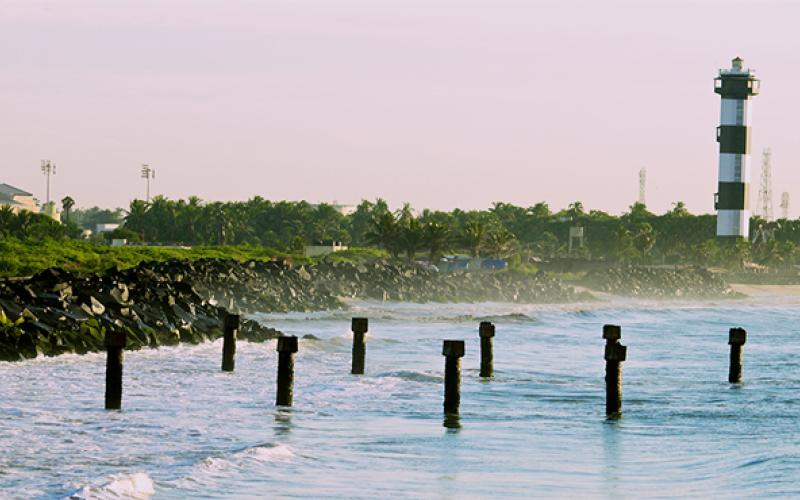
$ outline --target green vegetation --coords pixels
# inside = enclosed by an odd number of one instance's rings
[[[243,259],[302,254],[305,245],[323,241],[338,241],[360,249],[328,258],[335,260],[356,260],[390,256],[397,259],[437,261],[442,255],[457,254],[507,259],[517,268],[534,266],[539,260],[586,259],[617,263],[662,264],[696,264],[740,269],[748,261],[785,269],[797,263],[800,234],[800,220],[781,220],[768,223],[755,217],[751,221],[752,242],[721,244],[715,238],[715,215],[691,215],[682,202],[675,203],[672,209],[661,215],[648,211],[645,205],[636,203],[620,217],[596,210],[586,211],[581,201],[572,203],[566,209],[553,213],[545,202],[527,208],[497,202],[489,210],[415,211],[407,204],[397,211],[391,211],[384,200],[363,201],[351,215],[343,215],[331,205],[300,202],[274,202],[258,197],[242,202],[203,202],[195,197],[177,201],[158,196],[149,203],[134,199],[128,210],[76,209],[72,197],[63,198],[64,224],[59,224],[43,216],[27,213],[16,215],[7,209],[0,209],[0,275],[24,275],[54,264],[70,269],[99,270],[115,265],[130,266],[146,259],[221,257]],[[93,228],[96,223],[125,222],[121,228],[93,241],[102,242],[112,238],[125,238],[132,242],[147,242],[147,246],[115,248],[73,240],[80,235],[80,228]],[[576,226],[584,228],[584,245],[569,250],[569,229]],[[174,246],[192,246],[185,250]]]
[[[164,261],[172,258],[186,260],[205,258],[227,258],[239,260],[266,260],[284,254],[276,250],[263,247],[253,247],[245,245],[235,246],[196,247],[188,248],[144,246],[112,247],[101,243],[71,240],[58,241],[50,239],[24,241],[9,237],[0,239],[0,276],[26,276],[50,267],[59,267],[70,271],[101,272],[113,267],[125,268],[132,267],[143,261]],[[293,260],[302,262],[307,259],[295,255]]]
[[[84,229],[95,230],[97,224],[108,223],[123,223],[125,215],[123,209],[116,209],[112,210],[95,207],[84,209],[73,209],[75,202],[71,197],[67,196],[62,201],[62,219],[64,222],[73,223],[79,228]]]

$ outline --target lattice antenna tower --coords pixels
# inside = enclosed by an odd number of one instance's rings
[[[764,148],[762,156],[761,183],[759,191],[757,208],[760,216],[767,221],[771,221],[773,217],[772,188],[771,177],[771,152],[770,148]]]
[[[639,192],[638,203],[645,205],[646,180],[646,168],[642,167],[639,171]]]
[[[790,200],[788,192],[782,192],[780,207],[782,211],[782,219],[788,219],[789,206]]]

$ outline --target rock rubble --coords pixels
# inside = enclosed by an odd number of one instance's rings
[[[72,273],[58,268],[47,269],[29,278],[0,281],[0,360],[15,360],[70,352],[83,353],[102,350],[105,330],[124,330],[128,336],[128,348],[154,347],[182,342],[198,343],[221,336],[226,312],[239,313],[330,310],[344,308],[346,299],[384,300],[414,302],[477,302],[564,303],[593,298],[541,272],[534,274],[507,270],[501,271],[441,273],[420,265],[405,265],[382,261],[355,263],[323,262],[313,266],[294,266],[284,261],[238,261],[222,259],[201,259],[192,261],[145,262],[126,270],[113,269],[101,275]],[[590,272],[581,283],[595,290],[631,296],[654,297],[717,297],[735,294],[719,276],[700,268],[669,269],[640,267],[621,267]],[[240,339],[262,341],[280,336],[280,332],[245,318],[241,322]]]
[[[584,297],[556,279],[544,275],[509,272],[449,273],[445,275],[418,265],[401,265],[380,261],[365,263],[321,263],[317,265],[293,267],[282,261],[237,261],[221,259],[201,259],[193,261],[146,262],[127,270],[112,270],[102,275],[78,274],[55,268],[43,271],[28,279],[0,281],[0,308],[7,317],[4,326],[0,324],[0,360],[13,360],[72,352],[82,353],[102,350],[104,331],[115,329],[127,331],[130,349],[190,342],[196,343],[222,336],[222,318],[226,312],[241,313],[326,310],[344,308],[344,298],[421,302],[499,301],[512,302],[569,302]],[[243,319],[239,338],[257,341],[278,337],[281,333],[251,320]]]
[[[589,272],[581,283],[594,290],[621,295],[637,297],[682,298],[706,298],[737,297],[737,293],[731,289],[722,277],[704,268],[698,267],[674,268],[640,267],[629,266],[612,268]]]

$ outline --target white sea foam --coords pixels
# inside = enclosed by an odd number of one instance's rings
[[[284,462],[293,459],[296,455],[289,446],[282,444],[275,445],[264,445],[247,448],[224,456],[205,457],[196,467],[200,471],[213,474],[240,467],[246,462],[253,461],[261,463],[276,462]]]
[[[276,463],[284,463],[292,460],[296,455],[289,446],[281,444],[273,445],[269,444],[247,448],[221,456],[206,457],[194,466],[190,474],[175,481],[172,485],[180,489],[185,488],[191,491],[200,489],[215,489],[223,481],[229,481],[233,478],[249,474],[256,468],[265,464]]]
[[[134,500],[150,498],[155,492],[154,482],[146,473],[140,472],[129,474],[111,476],[108,482],[100,486],[86,486],[74,494],[69,498],[78,499],[130,499]]]
[[[275,462],[288,461],[294,458],[296,455],[292,449],[288,446],[283,444],[278,444],[273,446],[259,446],[247,449],[240,452],[242,455],[260,462]]]

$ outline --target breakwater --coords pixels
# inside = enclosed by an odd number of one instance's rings
[[[57,268],[47,269],[28,279],[0,281],[0,306],[7,317],[0,335],[0,360],[14,360],[72,352],[83,353],[102,350],[105,331],[125,331],[128,349],[176,344],[180,342],[197,343],[221,337],[224,313],[306,311],[345,308],[342,298],[353,298],[421,302],[497,301],[506,302],[571,302],[582,296],[558,280],[542,274],[504,273],[467,273],[442,275],[432,270],[413,265],[403,266],[379,261],[368,263],[324,263],[314,266],[294,267],[282,261],[238,261],[222,259],[201,259],[193,261],[146,262],[130,269],[110,271],[102,275],[73,273]],[[244,340],[261,341],[281,336],[278,331],[244,318],[239,335]]]
[[[222,336],[225,309],[204,297],[182,276],[175,276],[158,272],[156,265],[144,264],[131,269],[111,271],[102,275],[81,275],[54,268],[43,271],[28,279],[0,281],[0,308],[2,312],[0,330],[0,360],[15,360],[35,357],[40,354],[51,356],[70,352],[83,353],[104,350],[104,336],[107,331],[126,332],[128,349],[174,345],[181,342],[198,343]],[[261,341],[279,336],[280,332],[250,320],[242,320],[240,338]]]
[[[649,298],[732,298],[741,296],[731,289],[727,283],[720,275],[701,267],[694,267],[672,268],[625,266],[591,271],[584,277],[581,283],[593,290],[625,296]]]
[[[423,303],[443,302],[566,303],[593,299],[589,293],[581,292],[548,274],[512,271],[440,273],[426,267],[379,261],[356,263],[322,263],[312,266],[293,266],[281,261],[240,261],[221,259],[202,259],[193,261],[146,262],[125,270],[113,269],[103,274],[78,274],[55,268],[43,271],[29,278],[0,281],[0,306],[5,318],[0,325],[0,360],[14,360],[72,352],[83,353],[102,350],[105,331],[126,332],[128,349],[176,344],[181,342],[198,343],[222,336],[224,313],[314,311],[346,308],[345,298]],[[588,275],[586,281],[592,289],[625,294],[626,290],[649,296],[729,296],[729,290],[722,280],[704,270],[643,270],[625,267],[623,271],[612,269]],[[243,318],[239,338],[256,342],[278,337],[282,333]]]

